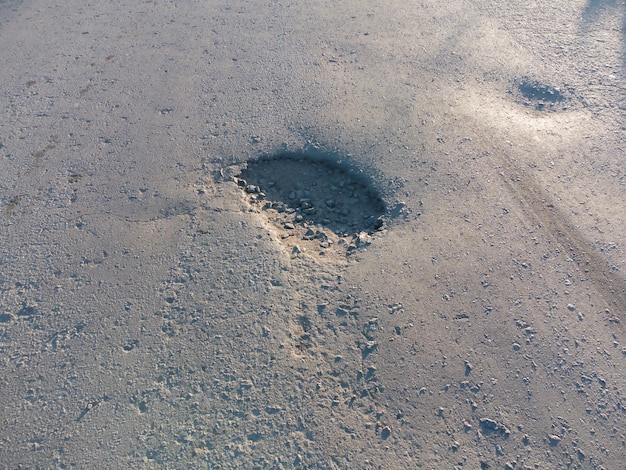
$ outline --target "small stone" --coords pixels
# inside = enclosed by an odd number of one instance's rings
[[[370,245],[372,240],[371,236],[364,232],[360,232],[357,236],[356,238],[356,242],[357,246],[362,247]]]
[[[328,236],[325,232],[321,231],[319,231],[315,234],[315,238],[316,238],[322,241],[326,241],[328,240]]]
[[[296,229],[293,223],[288,222],[284,224],[284,228],[290,230]]]
[[[550,445],[555,446],[559,444],[562,439],[560,436],[553,434],[554,435],[549,435],[548,437],[550,444]]]
[[[296,193],[293,191],[291,191],[288,196],[288,199],[291,200],[295,200],[296,198]]]
[[[573,311],[575,310],[575,306],[571,304],[568,304],[567,307],[568,310]]]
[[[514,345],[512,346],[514,351],[519,351],[521,348],[520,344],[516,342],[512,344]]]
[[[247,185],[245,191],[250,194],[256,193],[260,193],[261,192],[259,187],[255,185]]]

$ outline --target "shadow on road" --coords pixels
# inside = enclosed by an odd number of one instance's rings
[[[626,3],[620,0],[588,0],[587,4],[583,12],[581,28],[583,33],[587,33],[603,18],[613,15],[618,15],[622,17],[621,29],[622,43],[622,68],[626,70]]]

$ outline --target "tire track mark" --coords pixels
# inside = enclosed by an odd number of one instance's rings
[[[602,296],[607,305],[614,308],[621,319],[625,316],[623,312],[626,305],[626,280],[610,269],[608,263],[585,236],[577,229],[566,214],[559,208],[555,202],[542,188],[533,177],[502,155],[500,160],[506,172],[504,182],[511,193],[521,202],[521,210],[547,235],[581,268],[598,293]]]

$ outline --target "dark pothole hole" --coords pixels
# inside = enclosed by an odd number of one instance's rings
[[[541,111],[546,110],[551,110],[555,111],[568,109],[565,105],[567,100],[566,91],[559,87],[547,85],[527,78],[515,80],[514,85],[520,100],[525,106],[533,107],[537,110]]]
[[[382,228],[384,224],[385,204],[366,177],[328,158],[323,159],[300,153],[284,153],[269,157],[265,157],[248,162],[247,166],[236,179],[237,183],[245,193],[250,203],[281,231],[280,238],[313,242],[321,255],[332,249],[349,253],[360,246],[369,244],[371,235]],[[301,248],[294,245],[294,250]]]

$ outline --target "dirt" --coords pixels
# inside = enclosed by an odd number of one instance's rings
[[[0,461],[3,468],[339,468],[624,469],[626,438],[625,250],[626,178],[624,163],[625,4],[605,1],[509,2],[325,2],[291,3],[160,1],[91,4],[70,0],[58,6],[33,0],[0,2],[0,39],[3,57],[0,132]]]

